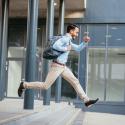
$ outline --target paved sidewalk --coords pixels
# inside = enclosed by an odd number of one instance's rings
[[[125,125],[125,115],[120,115],[105,113],[101,113],[91,112],[87,112],[85,113],[84,114],[84,120],[82,124],[80,125]]]
[[[125,125],[125,115],[121,115],[104,113],[88,112],[84,112],[80,109],[76,109],[73,105],[68,105],[68,103],[67,102],[63,102],[59,103],[51,102],[51,104],[47,106],[43,105],[43,102],[39,100],[35,100],[34,103],[34,109],[32,110],[24,110],[23,107],[23,99],[6,99],[2,101],[0,101],[0,125]]]
[[[44,124],[51,125],[69,125],[75,118],[78,113],[79,113],[80,109],[76,109],[73,105],[68,105],[68,102],[63,102],[59,103],[51,102],[51,104],[46,106],[42,104],[44,103],[43,102],[39,100],[35,100],[34,103],[34,109],[32,110],[24,110],[23,107],[23,99],[6,99],[2,101],[0,101],[0,125],[35,125],[33,124],[40,125],[46,125]]]

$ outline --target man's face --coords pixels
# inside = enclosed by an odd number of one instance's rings
[[[76,27],[75,29],[70,31],[70,33],[73,39],[75,39],[77,36],[78,38],[79,28]]]

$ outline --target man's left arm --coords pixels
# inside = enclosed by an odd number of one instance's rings
[[[84,48],[85,48],[88,43],[89,41],[90,43],[90,37],[86,36],[84,37],[83,38],[83,42],[78,45],[77,44],[73,44],[71,41],[71,46],[72,50],[74,50],[78,52],[79,52]]]
[[[71,42],[71,46],[72,50],[74,50],[78,52],[80,52],[83,48],[87,47],[85,46],[88,44],[83,42],[78,45]]]

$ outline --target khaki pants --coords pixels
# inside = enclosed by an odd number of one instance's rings
[[[56,63],[52,63],[50,70],[46,78],[45,82],[24,82],[24,87],[27,88],[34,89],[32,88],[37,89],[42,89],[46,90],[52,85],[59,75],[61,75],[64,79],[68,81],[75,90],[81,99],[85,101],[88,101],[89,99],[82,88],[80,84],[78,79],[74,76],[70,69],[65,66],[60,65]]]

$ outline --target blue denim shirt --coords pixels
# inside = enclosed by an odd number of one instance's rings
[[[72,38],[70,34],[69,33],[65,33],[67,34],[65,35],[54,43],[53,48],[60,51],[64,51],[64,53],[59,56],[56,60],[58,60],[56,61],[63,64],[67,64],[66,63],[68,59],[68,56],[70,52],[71,51],[67,51],[67,46],[70,45],[71,45],[73,51],[74,49],[76,52],[80,52],[86,45],[86,43],[82,42],[80,42],[82,43],[78,45],[71,42]]]

